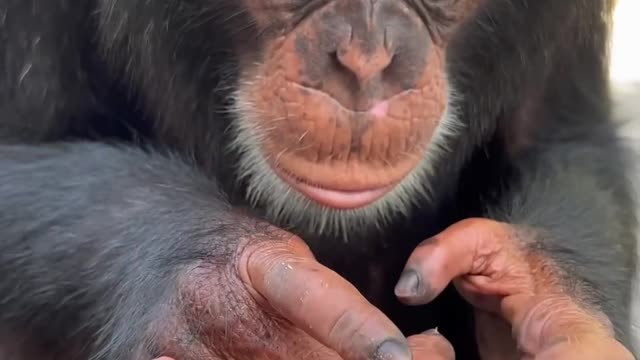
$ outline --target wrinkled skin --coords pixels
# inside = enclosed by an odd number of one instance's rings
[[[196,311],[191,316],[198,317],[198,328],[182,329],[165,352],[173,357],[162,357],[155,360],[190,359],[357,359],[376,358],[409,359],[409,351],[414,359],[454,360],[455,356],[452,346],[435,329],[405,339],[393,323],[361,296],[354,287],[334,272],[316,262],[308,247],[298,238],[283,231],[266,227],[265,238],[249,238],[239,246],[241,252],[234,256],[236,263],[224,265],[229,268],[217,270],[202,268],[193,271],[183,298],[187,309],[213,308],[217,311],[208,315],[227,314],[223,323]],[[601,359],[632,360],[634,356],[615,338],[611,323],[604,314],[576,301],[569,295],[558,269],[551,261],[525,248],[531,231],[485,219],[468,219],[423,242],[411,255],[395,291],[400,300],[411,306],[430,303],[452,281],[465,299],[476,308],[477,332],[482,360],[525,359],[537,360],[572,359],[597,360]],[[214,291],[211,284],[229,284],[224,293]],[[377,347],[388,338],[393,339],[382,347]],[[187,341],[183,336],[193,337],[195,341]],[[226,273],[224,281],[216,278]]]
[[[605,314],[576,299],[567,286],[567,279],[562,277],[562,272],[550,259],[528,248],[536,240],[531,230],[485,219],[469,219],[453,225],[441,233],[419,245],[410,257],[395,292],[403,302],[413,305],[425,304],[431,301],[452,281],[465,299],[474,305],[477,323],[476,330],[482,359],[494,360],[511,359],[549,360],[556,359],[583,359],[587,360],[608,359],[631,360],[636,358],[616,338],[611,322]]]
[[[622,351],[613,340],[629,345],[632,277],[636,274],[636,204],[629,187],[629,152],[621,143],[610,111],[607,52],[612,0],[0,0],[0,315],[0,358],[19,360],[147,360],[165,356],[178,360],[221,359],[245,360],[340,356],[347,360],[450,356],[452,347],[460,360],[478,360],[479,352],[511,357],[516,343],[533,357],[573,348],[582,352]],[[427,294],[412,300],[399,289],[403,305],[393,290],[413,250]],[[444,229],[470,218],[493,219],[504,232],[482,222],[464,227],[474,236],[448,236]],[[473,255],[486,246],[492,262],[475,264]],[[560,322],[528,321],[528,316],[549,312]],[[417,244],[439,234],[441,250]],[[556,342],[557,337],[575,334],[586,341]],[[463,279],[488,278],[468,290]],[[489,274],[467,276],[478,265]],[[492,323],[504,321],[505,332],[496,332]],[[503,320],[485,320],[489,313]]]
[[[408,359],[449,359],[453,357],[453,347],[434,330],[405,339],[399,329],[379,310],[373,306],[349,283],[337,274],[316,261],[306,244],[300,239],[283,231],[263,226],[264,235],[257,238],[252,235],[241,243],[234,262],[216,267],[205,266],[192,270],[184,281],[185,286],[181,289],[182,309],[186,309],[190,326],[174,328],[169,325],[161,330],[169,340],[163,353],[180,360],[249,359],[265,360],[272,359]],[[215,309],[209,313],[203,309]]]

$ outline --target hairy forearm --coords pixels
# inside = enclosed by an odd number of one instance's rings
[[[213,184],[178,160],[149,155],[137,150],[111,147],[97,144],[78,144],[48,147],[0,146],[0,274],[0,317],[5,331],[32,331],[55,338],[94,343],[96,352],[103,348],[124,349],[127,343],[144,343],[145,339],[136,339],[154,318],[155,307],[167,303],[175,290],[175,279],[182,268],[199,261],[201,257],[223,257],[227,251],[219,240],[221,230],[229,220],[228,208]],[[88,329],[95,339],[76,339],[77,333],[88,334]],[[141,304],[148,304],[147,314],[128,313],[142,309]]]
[[[635,208],[629,183],[624,149],[615,144],[590,144],[586,142],[580,142],[542,147],[534,154],[520,160],[519,181],[512,186],[498,204],[488,210],[488,216],[530,230],[534,238],[529,245],[548,255],[568,276],[573,291],[582,290],[585,297],[581,300],[589,302],[609,315],[624,341],[628,340],[629,328],[629,317],[632,281],[636,264],[636,242],[634,233],[636,228]]]

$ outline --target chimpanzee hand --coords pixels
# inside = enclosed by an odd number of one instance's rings
[[[219,359],[250,360],[273,359],[399,359],[453,359],[453,350],[446,340],[434,332],[405,339],[397,327],[377,309],[365,300],[352,285],[335,273],[316,262],[308,247],[299,239],[279,229],[260,224],[247,231],[248,235],[240,235],[237,249],[227,263],[211,264],[199,264],[188,271],[179,281],[179,301],[175,305],[175,318],[170,319],[166,328],[160,330],[162,341],[159,353],[163,360],[208,360]]]
[[[550,259],[532,250],[534,244],[532,235],[526,231],[507,224],[481,219],[470,219],[455,224],[433,238],[422,243],[410,257],[396,289],[396,295],[407,304],[417,305],[430,302],[452,281],[462,296],[476,308],[476,329],[482,358],[487,360],[518,359],[534,359],[538,360],[565,359],[599,360],[603,359],[620,360],[634,359],[630,352],[615,339],[611,325],[607,317],[579,302],[583,294],[571,294],[566,287],[567,280]]]

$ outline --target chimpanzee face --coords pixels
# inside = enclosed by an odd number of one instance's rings
[[[334,230],[383,220],[390,213],[407,209],[411,201],[424,197],[428,191],[423,180],[428,173],[434,153],[455,124],[450,100],[454,93],[447,80],[445,61],[447,43],[454,31],[477,6],[478,0],[237,0],[244,3],[261,35],[259,50],[251,51],[238,44],[241,72],[235,98],[236,113],[235,126],[237,138],[233,145],[241,152],[240,174],[248,178],[250,199],[264,204],[273,216],[304,221],[316,230]]]

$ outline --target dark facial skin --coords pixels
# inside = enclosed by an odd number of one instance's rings
[[[292,2],[245,0],[244,5],[256,22],[256,32],[265,33],[259,55],[259,65],[249,64],[255,55],[240,47],[240,64],[247,64],[240,73],[236,99],[239,104],[236,128],[250,127],[254,133],[245,135],[248,130],[238,130],[247,138],[261,137],[260,143],[239,141],[238,148],[252,154],[244,160],[245,175],[252,176],[253,196],[270,198],[260,190],[270,182],[292,188],[311,200],[291,198],[286,200],[294,203],[283,210],[294,209],[295,202],[332,209],[350,209],[356,212],[379,200],[378,207],[383,206],[394,197],[411,195],[415,190],[409,189],[409,194],[400,194],[398,188],[416,187],[408,177],[424,172],[423,155],[433,138],[434,132],[446,116],[449,89],[445,77],[445,51],[448,33],[470,15],[476,2],[471,0],[446,2],[431,11],[443,13],[447,21],[425,23],[427,9],[414,7],[404,1],[326,1],[297,9]],[[395,195],[380,199],[389,192]],[[263,166],[268,174],[261,173]]]
[[[0,149],[0,358],[23,360],[149,360],[163,357],[177,360],[408,359],[480,359],[564,356],[568,353],[629,358],[632,278],[636,271],[635,205],[629,186],[628,152],[620,143],[611,118],[607,84],[607,40],[611,4],[605,0],[95,0],[0,0]],[[405,270],[413,272],[419,281],[408,286]]]

